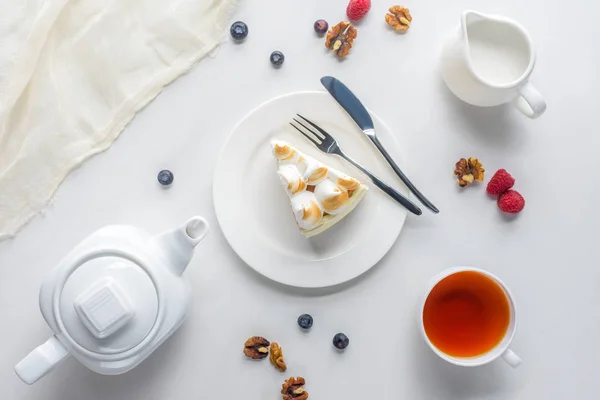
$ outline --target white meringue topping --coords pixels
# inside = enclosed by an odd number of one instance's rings
[[[292,195],[296,194],[305,190],[307,185],[297,168],[293,165],[289,164],[284,165],[280,166],[277,172],[280,178],[282,184]]]
[[[272,140],[273,154],[278,164],[278,176],[288,195],[297,224],[307,236],[323,231],[323,227],[332,225],[353,209],[364,195],[367,188],[355,179],[327,166],[313,158],[299,151],[287,143],[279,140]],[[353,197],[352,194],[357,191],[358,195]],[[335,215],[338,219],[331,220]],[[328,224],[324,225],[327,220]]]
[[[298,151],[290,145],[284,142],[272,140],[273,153],[277,160],[279,164],[283,165],[288,164],[297,165],[300,157],[300,155]]]
[[[306,230],[311,230],[322,224],[323,212],[318,203],[313,193],[309,192],[303,192],[290,198],[293,212],[299,227]]]
[[[304,172],[304,180],[310,185],[316,185],[326,179],[328,175],[328,169],[326,166],[314,159],[306,159],[306,168]]]
[[[323,210],[329,214],[333,214],[333,215],[341,213],[346,205],[349,204],[350,199],[347,191],[339,186],[333,181],[327,178],[316,186],[314,193]]]

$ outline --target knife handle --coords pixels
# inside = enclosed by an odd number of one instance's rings
[[[374,132],[367,134],[367,135],[371,140],[383,156],[394,171],[413,194],[430,210],[435,213],[439,213],[439,210],[417,189],[394,161],[379,141]]]
[[[376,186],[384,192],[389,196],[399,203],[409,211],[416,215],[421,215],[422,213],[421,209],[406,197],[401,194],[374,175],[369,171],[357,162],[343,153],[339,152],[338,154],[349,162],[362,172],[369,177],[375,186]]]

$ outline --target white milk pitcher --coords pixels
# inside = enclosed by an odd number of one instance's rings
[[[530,118],[537,118],[546,110],[546,104],[542,96],[529,82],[529,77],[535,64],[535,54],[531,40],[526,30],[518,23],[505,17],[484,15],[478,12],[467,10],[462,15],[461,25],[443,45],[441,67],[444,80],[453,93],[462,100],[473,105],[486,107],[512,102],[519,111]]]

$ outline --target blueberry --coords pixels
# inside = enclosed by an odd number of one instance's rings
[[[270,57],[270,61],[273,65],[278,67],[282,65],[284,62],[285,58],[282,52],[278,51],[275,51],[271,53]]]
[[[346,335],[342,333],[339,333],[334,336],[333,341],[333,345],[338,349],[342,350],[346,348],[349,344],[349,339]]]
[[[307,329],[306,330],[311,328],[313,324],[313,318],[311,315],[307,314],[303,314],[299,316],[297,321],[299,326],[303,329]]]
[[[314,24],[314,29],[317,34],[324,35],[328,30],[328,23],[327,21],[323,19],[318,19]]]
[[[158,174],[157,178],[160,184],[166,186],[171,185],[174,179],[174,176],[172,172],[168,170],[161,170]]]
[[[232,37],[236,40],[241,40],[245,39],[248,35],[248,28],[247,24],[241,21],[238,21],[233,23],[230,29],[230,33]]]

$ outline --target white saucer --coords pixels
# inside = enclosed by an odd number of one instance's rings
[[[327,92],[301,92],[287,95],[268,101],[249,113],[234,129],[223,148],[216,166],[213,188],[215,209],[222,231],[236,253],[251,267],[261,274],[273,280],[290,286],[315,288],[336,285],[357,277],[373,267],[389,250],[396,240],[405,222],[407,211],[377,188],[355,168],[336,156],[323,154],[288,124],[297,113],[315,122],[334,136],[345,152],[403,194],[408,195],[407,189],[352,120]],[[304,152],[366,183],[369,187],[369,192],[355,210],[344,219],[324,233],[308,239],[299,232],[286,195],[276,174],[276,164],[271,152],[270,140],[277,137],[289,142]],[[403,166],[392,132],[376,115],[371,114],[380,140],[399,165]]]

